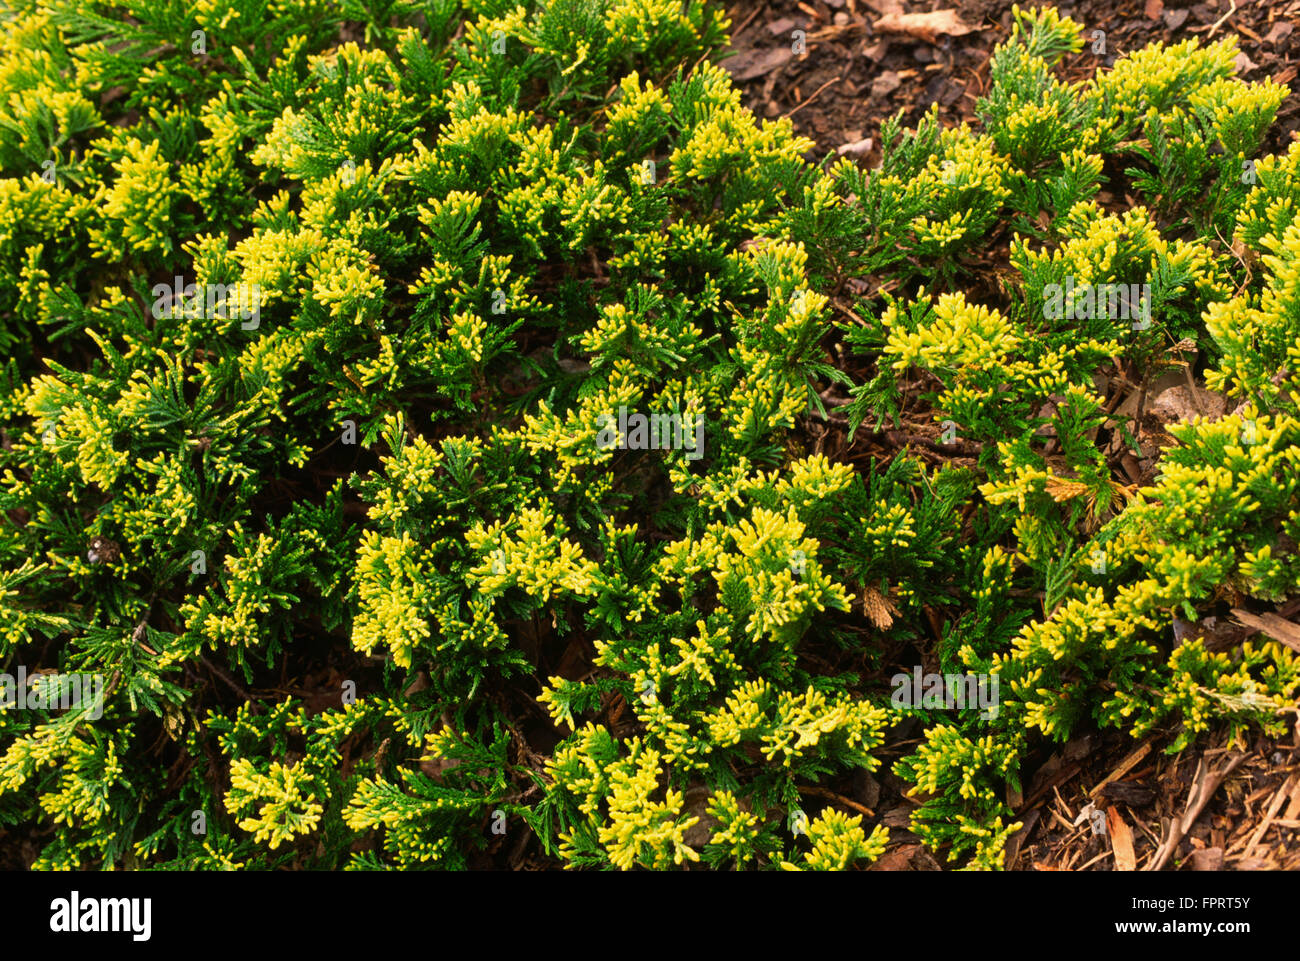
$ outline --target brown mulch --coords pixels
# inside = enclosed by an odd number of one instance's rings
[[[1087,736],[1071,742],[1039,768],[1018,818],[1025,826],[1008,846],[1008,868],[1032,870],[1300,870],[1300,736],[1291,743],[1280,743],[1259,735],[1250,741],[1229,743],[1225,737],[1171,756],[1163,753],[1172,738],[1153,737],[1137,742],[1117,734]]]
[[[881,121],[903,110],[903,125],[912,127],[934,103],[946,127],[976,120],[975,105],[987,89],[991,51],[1010,33],[1012,3],[1001,0],[769,0],[741,0],[729,6],[735,55],[723,63],[744,90],[744,102],[761,117],[790,117],[796,131],[815,141],[819,157],[857,144],[851,153],[874,165],[879,159],[878,135]],[[1055,4],[1061,13],[1084,25],[1086,38],[1097,28],[1105,32],[1106,55],[1092,54],[1090,45],[1063,61],[1066,80],[1084,79],[1119,56],[1157,41],[1173,45],[1194,36],[1204,43],[1235,34],[1241,54],[1238,76],[1255,82],[1270,77],[1291,90],[1263,147],[1268,153],[1284,150],[1300,126],[1300,61],[1300,1],[1253,3],[1210,0],[1192,5],[1172,0],[1088,0]],[[956,13],[927,21],[900,20],[899,15],[938,14],[943,10]],[[802,53],[795,53],[797,31],[802,31]],[[1026,1],[1022,8],[1044,5]]]
[[[1021,828],[1007,844],[1005,866],[1012,871],[1123,871],[1188,870],[1201,871],[1300,870],[1300,730],[1286,744],[1263,736],[1231,742],[1223,732],[1171,756],[1164,752],[1174,740],[1167,732],[1136,741],[1114,730],[1078,736],[1026,768],[1022,795],[1007,795]],[[870,870],[941,870],[945,868],[908,828],[911,813],[919,802],[902,796],[906,785],[888,772],[877,779],[859,774],[847,791],[859,800],[879,805],[875,813],[891,832],[888,850]]]

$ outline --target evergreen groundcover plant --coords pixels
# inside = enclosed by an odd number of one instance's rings
[[[1176,732],[1174,751],[1212,730],[1283,732],[1294,720],[1300,662],[1265,634],[1217,652],[1190,626],[1235,607],[1266,611],[1300,593],[1300,148],[1272,157],[1258,150],[1286,90],[1234,77],[1234,40],[1138,49],[1076,84],[1059,79],[1062,58],[1084,56],[1083,27],[1049,9],[1016,12],[973,128],[885,123],[879,168],[820,158],[787,120],[759,121],[721,67],[729,26],[718,3],[695,0],[4,0],[0,12],[0,839],[30,844],[36,869],[465,868],[523,837],[555,868],[838,869],[867,866],[884,851],[887,829],[813,789],[859,771],[893,771],[912,786],[914,831],[954,866],[996,870],[1017,823],[1007,800],[1032,749],[1089,728]],[[1133,485],[1114,465],[1137,444],[1130,421],[1112,416],[1119,391],[1187,363],[1228,410],[1172,424],[1148,486]],[[830,423],[859,437],[917,423],[933,429],[889,458],[829,457],[808,427]],[[980,677],[981,708],[899,693],[891,675]]]

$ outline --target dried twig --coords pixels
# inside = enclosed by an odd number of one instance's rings
[[[1236,0],[1230,0],[1230,9],[1212,25],[1207,35],[1207,39],[1213,37],[1215,33],[1222,24],[1237,11],[1237,7]]]
[[[841,77],[834,77],[823,84],[810,96],[785,115],[787,119],[792,116],[815,99],[826,89],[830,86],[840,81]]]
[[[1168,835],[1145,870],[1152,871],[1161,870],[1176,850],[1179,843],[1200,815],[1210,799],[1221,784],[1246,758],[1246,753],[1238,753],[1219,771],[1210,771],[1203,756],[1199,761],[1197,772],[1194,778],[1183,817],[1170,823]]]
[[[845,805],[869,817],[875,817],[874,812],[857,802],[822,787],[804,785],[796,788],[799,793],[823,797]]]
[[[1272,825],[1276,823],[1274,819],[1282,804],[1300,779],[1300,775],[1293,775],[1274,796],[1261,822],[1249,841],[1242,857],[1250,857],[1254,849]]]
[[[1106,786],[1122,777],[1138,763],[1149,754],[1152,748],[1153,739],[1149,738],[1125,758],[1116,769],[1089,792],[1089,797],[1096,798]]]

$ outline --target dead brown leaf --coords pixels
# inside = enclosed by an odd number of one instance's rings
[[[938,35],[960,36],[984,29],[962,22],[954,8],[930,12],[918,13],[888,13],[872,25],[877,32],[899,33],[914,37],[931,44],[936,43]]]
[[[785,64],[794,54],[789,44],[784,44],[767,50],[742,50],[735,57],[725,60],[723,64],[737,82],[745,82],[765,75]]]
[[[897,72],[889,70],[884,70],[872,81],[871,94],[872,99],[879,99],[896,90],[901,84],[901,78]]]
[[[856,157],[861,157],[869,154],[873,146],[873,139],[869,137],[852,142],[843,144],[837,148],[837,154],[840,156],[850,155]]]
[[[911,870],[911,859],[920,849],[920,844],[908,844],[887,852],[883,855],[871,866],[870,870],[883,871],[902,871]]]

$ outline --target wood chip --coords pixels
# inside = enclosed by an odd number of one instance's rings
[[[1152,748],[1153,740],[1149,738],[1128,755],[1113,772],[1089,792],[1089,797],[1097,797],[1103,788],[1122,777],[1127,773],[1149,754]]]
[[[1234,608],[1231,613],[1244,625],[1255,629],[1295,651],[1300,652],[1300,627],[1293,623],[1275,614],[1267,613],[1258,616],[1244,610]]]
[[[1273,25],[1270,31],[1264,39],[1264,42],[1275,46],[1287,37],[1294,31],[1294,25],[1287,21],[1277,21]]]
[[[1006,870],[1014,870],[1024,843],[1029,839],[1041,818],[1041,812],[1038,808],[1029,812],[1023,819],[1023,826],[1008,839],[1005,849],[1004,865]]]
[[[1224,850],[1220,847],[1210,847],[1194,851],[1191,857],[1193,869],[1197,871],[1219,871],[1223,869],[1224,861]]]
[[[1151,412],[1163,422],[1189,422],[1198,417],[1205,419],[1216,420],[1222,417],[1226,408],[1226,402],[1223,396],[1202,388],[1177,385],[1164,390],[1156,397],[1151,406]]]
[[[1154,790],[1142,784],[1122,782],[1113,782],[1102,786],[1101,795],[1112,800],[1121,802],[1131,808],[1144,808],[1155,800],[1156,794]]]
[[[1290,794],[1288,807],[1282,817],[1289,820],[1296,819],[1300,814],[1300,780],[1298,780],[1293,787]]]
[[[1131,830],[1120,814],[1117,806],[1112,805],[1106,812],[1107,827],[1115,860],[1116,871],[1136,871],[1136,861]]]

